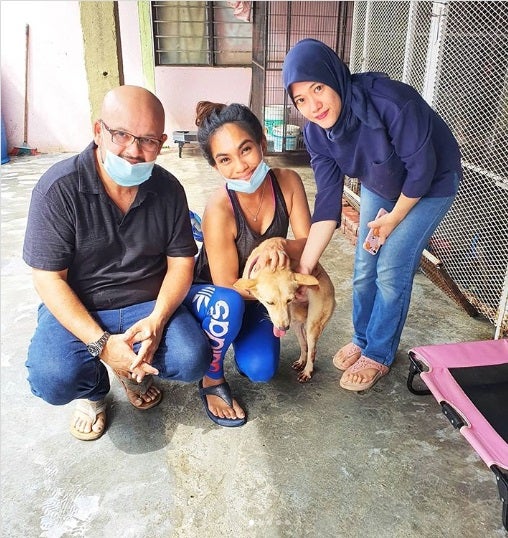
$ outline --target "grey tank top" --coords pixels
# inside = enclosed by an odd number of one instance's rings
[[[250,227],[243,212],[242,211],[235,191],[226,189],[234,211],[237,233],[235,241],[239,259],[239,276],[241,276],[248,257],[254,248],[267,239],[274,237],[287,237],[289,226],[289,215],[284,198],[276,177],[271,169],[269,175],[273,194],[275,201],[275,208],[274,217],[271,223],[267,229],[263,234],[259,234]],[[211,276],[205,248],[204,245],[199,254],[195,265],[194,278],[194,283],[212,283]]]

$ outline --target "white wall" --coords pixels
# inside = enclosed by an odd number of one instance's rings
[[[30,34],[28,90],[28,144],[42,152],[81,151],[91,139],[90,110],[84,62],[83,46],[78,1],[0,1],[1,43],[1,91],[2,113],[9,147],[23,144],[24,135],[25,24],[29,24]]]
[[[145,78],[142,70],[141,41],[139,31],[138,2],[130,0],[122,0],[118,2],[119,10],[119,18],[121,38],[121,46],[123,66],[124,84],[146,87]]]

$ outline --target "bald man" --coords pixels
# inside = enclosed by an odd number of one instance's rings
[[[82,153],[53,165],[39,180],[32,193],[22,257],[32,269],[35,288],[41,299],[36,330],[28,349],[28,378],[33,394],[54,405],[62,405],[78,400],[70,424],[70,432],[80,440],[95,440],[104,433],[107,423],[106,396],[111,388],[107,365],[123,386],[131,404],[139,410],[149,409],[161,401],[162,391],[153,381],[154,377],[193,383],[203,377],[211,362],[211,348],[198,323],[182,303],[191,285],[196,246],[192,232],[187,201],[183,187],[173,175],[154,163],[167,137],[164,133],[165,117],[162,104],[154,94],[138,86],[121,86],[108,92],[104,99],[100,118],[93,125],[93,141]]]

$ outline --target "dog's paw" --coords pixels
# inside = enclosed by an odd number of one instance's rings
[[[299,359],[295,361],[294,361],[291,366],[294,370],[301,371],[303,370],[306,364],[306,360]]]
[[[305,383],[309,381],[312,377],[312,370],[311,372],[304,370],[298,374],[297,379],[300,383]]]

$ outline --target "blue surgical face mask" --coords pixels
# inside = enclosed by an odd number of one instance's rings
[[[259,188],[266,176],[270,169],[264,160],[261,160],[252,175],[249,181],[243,180],[233,180],[226,178],[226,183],[228,189],[249,194],[253,193]]]
[[[149,179],[152,173],[155,161],[133,164],[115,154],[106,149],[106,156],[103,164],[106,171],[114,182],[121,186],[128,187],[137,186]]]

